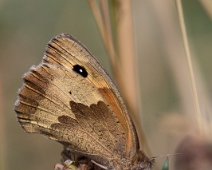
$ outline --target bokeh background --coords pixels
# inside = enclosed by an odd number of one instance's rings
[[[36,135],[26,134],[22,129],[17,121],[14,110],[14,103],[17,97],[17,92],[22,84],[22,75],[29,69],[31,65],[36,65],[40,62],[47,43],[52,37],[63,32],[71,34],[88,47],[94,56],[98,58],[109,74],[111,74],[111,69],[108,57],[106,52],[98,29],[87,1],[69,0],[62,0],[58,1],[42,0],[31,1],[23,0],[0,0],[0,143],[0,170],[24,170],[53,169],[55,163],[60,162],[60,153],[62,149],[61,145],[40,135]],[[183,52],[181,52],[183,45],[178,22],[179,22],[174,2],[168,1],[158,3],[146,0],[133,0],[133,12],[140,83],[142,108],[142,120],[144,129],[153,155],[158,156],[174,153],[177,144],[185,135],[191,131],[190,121],[191,115],[187,115],[186,112],[192,112],[193,108],[192,103],[185,103],[191,99],[190,90],[188,72],[186,68],[186,60]],[[183,4],[184,8],[186,25],[188,30],[189,42],[191,46],[193,61],[195,64],[198,80],[200,85],[204,90],[203,94],[207,96],[207,101],[210,105],[212,94],[212,24],[211,19],[201,1],[187,0]],[[202,104],[206,111],[210,112],[210,106]],[[169,6],[164,4],[168,2]]]

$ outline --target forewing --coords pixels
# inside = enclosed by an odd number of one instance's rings
[[[138,147],[137,137],[132,123],[121,98],[117,90],[98,62],[92,56],[85,47],[84,47],[70,35],[62,34],[49,41],[42,63],[36,67],[32,67],[28,73],[23,76],[24,83],[19,92],[19,96],[16,102],[15,110],[17,113],[18,119],[24,129],[28,132],[42,133],[57,141],[68,144],[70,148],[89,155],[98,156],[118,160],[125,157],[131,157],[136,151]],[[74,70],[75,66],[81,67],[87,73],[83,75],[80,69],[78,71]]]

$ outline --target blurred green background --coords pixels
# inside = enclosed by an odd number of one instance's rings
[[[0,102],[0,129],[1,153],[0,167],[3,170],[24,170],[53,169],[55,163],[60,162],[60,153],[62,149],[61,145],[40,135],[35,135],[27,134],[22,130],[17,121],[15,112],[13,110],[15,101],[17,97],[17,92],[22,83],[22,75],[29,69],[31,65],[35,65],[40,62],[47,43],[52,37],[63,32],[71,34],[88,47],[93,54],[97,57],[109,73],[111,73],[109,61],[102,42],[100,34],[87,1],[69,0],[52,1],[48,0],[38,0],[34,1],[20,0],[1,0],[0,3]],[[169,64],[167,61],[164,42],[165,40],[158,29],[161,23],[156,20],[155,13],[149,9],[152,9],[146,1],[135,1],[133,3],[133,10],[139,61],[139,65],[141,84],[142,108],[145,129],[149,134],[150,145],[153,146],[153,154],[164,154],[170,151],[174,152],[174,147],[171,140],[172,136],[161,137],[157,132],[155,123],[161,121],[161,117],[169,113],[175,112],[180,114],[181,108],[181,102],[176,88],[176,84]],[[210,19],[201,4],[198,1],[188,0],[184,2],[185,12],[185,18],[188,29],[190,44],[201,72],[202,81],[207,87],[207,91],[211,100],[212,88],[212,24]],[[176,15],[176,21],[172,22],[179,22]],[[154,143],[151,139],[157,139]],[[150,31],[146,34],[145,29]]]

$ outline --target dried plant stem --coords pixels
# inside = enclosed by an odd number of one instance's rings
[[[149,148],[143,131],[142,130],[142,124],[140,116],[141,116],[141,102],[139,82],[138,72],[137,67],[138,67],[137,62],[137,57],[135,51],[135,47],[134,32],[133,27],[132,6],[132,2],[131,0],[127,0],[123,1],[122,0],[118,0],[119,5],[117,9],[117,29],[117,42],[118,52],[120,60],[120,65],[117,65],[118,68],[120,68],[119,73],[121,74],[120,76],[121,80],[120,80],[123,87],[123,93],[128,102],[131,111],[133,112],[135,120],[139,120],[136,124],[139,130],[139,136],[142,145],[150,154],[150,148]]]
[[[96,22],[98,26],[106,49],[109,54],[110,59],[113,66],[114,68],[116,61],[116,55],[113,41],[111,27],[110,22],[111,24],[110,19],[109,12],[108,1],[100,1],[101,11],[97,4],[96,0],[90,0],[88,1],[91,8],[94,16],[96,20]]]
[[[208,15],[212,20],[212,1],[210,0],[200,0],[200,1],[208,14]]]
[[[187,33],[185,24],[183,10],[182,5],[182,1],[180,0],[176,0],[177,8],[179,17],[180,25],[182,33],[184,46],[187,60],[188,64],[189,70],[192,86],[193,95],[195,104],[194,104],[195,106],[197,122],[199,130],[202,134],[203,131],[203,116],[201,112],[200,105],[200,103],[197,88],[197,84],[195,78],[194,71],[192,63],[191,55],[189,46]]]
[[[119,6],[117,9],[117,16],[118,14],[117,23],[117,40],[118,52],[120,59],[120,64],[121,70],[119,70],[120,74],[122,74],[121,77],[121,83],[124,87],[124,94],[129,103],[129,104],[132,108],[133,113],[138,113],[139,108],[140,100],[138,96],[140,96],[139,88],[137,80],[138,80],[138,75],[136,63],[136,56],[135,52],[134,35],[133,25],[132,21],[131,0],[126,0],[122,2],[119,0]]]

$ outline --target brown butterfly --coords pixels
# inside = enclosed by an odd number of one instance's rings
[[[135,128],[121,97],[118,91],[107,74],[98,62],[84,46],[71,36],[66,34],[62,34],[52,39],[48,44],[42,61],[38,66],[34,66],[23,76],[24,83],[19,92],[19,96],[15,105],[15,109],[19,122],[26,132],[35,133],[40,133],[46,135],[50,138],[64,144],[64,154],[69,157],[74,155],[80,163],[80,159],[86,158],[96,165],[104,169],[127,170],[147,170],[151,169],[153,161],[146,156],[140,149],[139,143]]]

